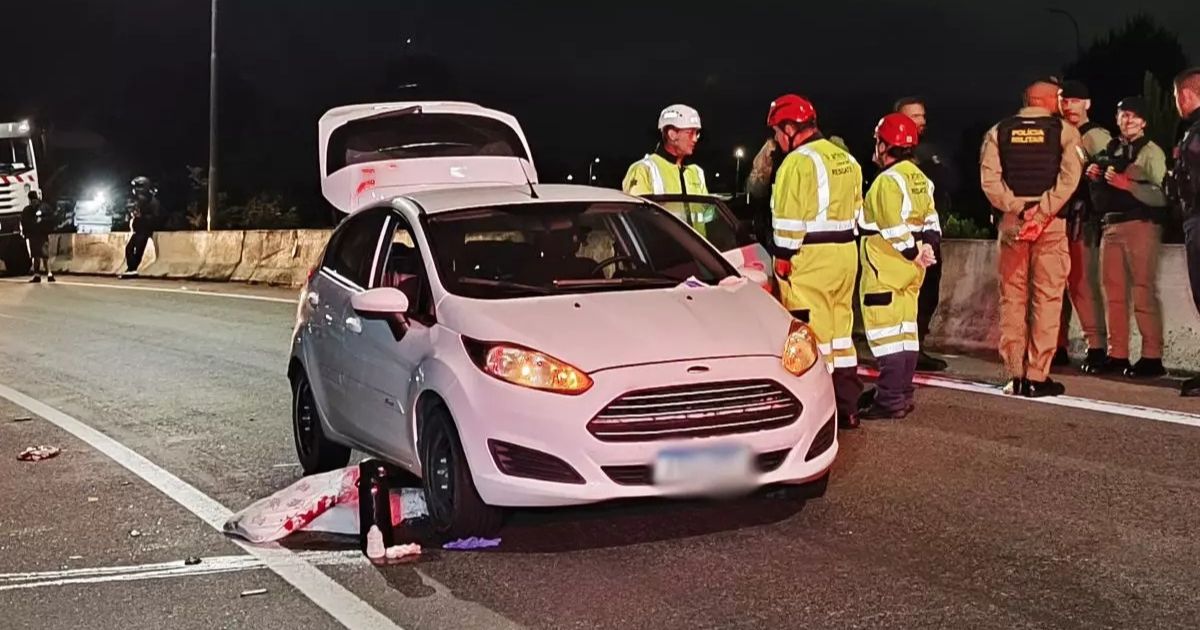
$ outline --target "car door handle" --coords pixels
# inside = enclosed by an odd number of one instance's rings
[[[347,330],[355,334],[360,334],[362,331],[362,327],[361,320],[357,317],[349,317],[345,319],[345,326]]]
[[[307,301],[311,306],[315,307],[319,305],[320,301],[319,294],[315,292],[311,292],[307,294]]]

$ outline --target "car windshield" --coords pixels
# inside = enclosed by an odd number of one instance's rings
[[[426,230],[442,284],[449,292],[471,298],[496,299],[542,295],[673,287],[691,278],[710,285],[737,274],[730,264],[708,246],[697,234],[664,211],[649,204],[572,202],[568,203],[536,203],[472,209],[434,215],[428,219]]]
[[[0,175],[10,175],[19,174],[34,168],[31,151],[31,141],[27,138],[0,138]]]

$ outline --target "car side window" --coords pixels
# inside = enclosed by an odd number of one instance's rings
[[[382,271],[378,280],[378,286],[396,288],[405,294],[410,304],[409,315],[417,317],[432,315],[432,297],[426,268],[411,227],[407,220],[395,213],[391,221],[391,236],[386,247],[386,254],[382,261]]]
[[[380,239],[387,213],[368,210],[351,217],[337,231],[333,237],[324,261],[324,267],[363,288],[368,286]]]

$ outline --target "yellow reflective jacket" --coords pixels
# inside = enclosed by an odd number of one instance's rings
[[[676,164],[674,157],[660,151],[634,163],[630,166],[624,179],[622,188],[627,194],[638,195],[688,194],[693,195],[709,195],[703,171],[696,163],[685,162],[682,166]],[[705,225],[715,219],[715,212],[711,206],[705,206],[700,213],[690,217],[691,224],[701,235],[705,235]],[[681,217],[684,221],[689,221],[689,217]]]
[[[912,262],[917,256],[919,242],[926,241],[936,245],[940,243],[941,229],[933,195],[934,189],[932,181],[909,159],[892,164],[875,178],[866,196],[863,215],[859,222],[864,262],[879,278],[882,283],[895,289],[903,288],[923,275],[921,269]]]
[[[849,243],[854,241],[855,223],[862,207],[862,170],[852,155],[832,142],[817,136],[794,150],[785,157],[776,176],[771,199],[773,237],[777,258],[790,258],[805,244],[836,243]]]

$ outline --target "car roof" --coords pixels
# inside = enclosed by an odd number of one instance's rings
[[[424,212],[431,214],[469,208],[503,205],[566,202],[644,202],[646,201],[618,190],[580,185],[558,184],[534,184],[533,189],[538,194],[535,200],[531,195],[530,186],[468,186],[421,191],[399,196],[393,199],[393,204],[398,199],[406,199],[416,203]]]

